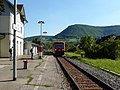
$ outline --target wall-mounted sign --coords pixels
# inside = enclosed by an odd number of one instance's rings
[[[20,32],[21,29],[19,28],[21,28],[19,24],[12,24],[12,28],[19,32]]]

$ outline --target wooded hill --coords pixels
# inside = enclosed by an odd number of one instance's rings
[[[55,38],[79,38],[83,36],[94,36],[95,38],[99,38],[105,36],[112,35],[110,34],[120,35],[120,25],[110,26],[96,26],[84,25],[80,24],[76,24],[74,25],[68,26],[66,29],[59,33],[60,34],[55,35]]]

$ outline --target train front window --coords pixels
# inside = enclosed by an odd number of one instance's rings
[[[57,44],[56,43],[55,48],[60,49],[58,48],[63,49],[64,47],[64,45],[62,44]]]

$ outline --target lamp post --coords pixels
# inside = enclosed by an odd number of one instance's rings
[[[46,36],[47,32],[45,30],[43,33],[45,38],[44,39],[44,47],[46,50]]]
[[[44,24],[44,21],[39,21],[38,24],[40,24],[40,41],[39,54],[39,59],[41,59],[43,54],[43,50],[41,49],[43,49],[42,40],[42,24]]]

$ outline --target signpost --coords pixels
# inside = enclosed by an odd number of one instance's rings
[[[14,34],[13,47],[13,81],[16,81],[17,77],[17,67],[16,54],[16,32],[17,28],[16,23],[16,19],[17,5],[17,0],[14,0],[14,22],[13,26],[14,30]]]

